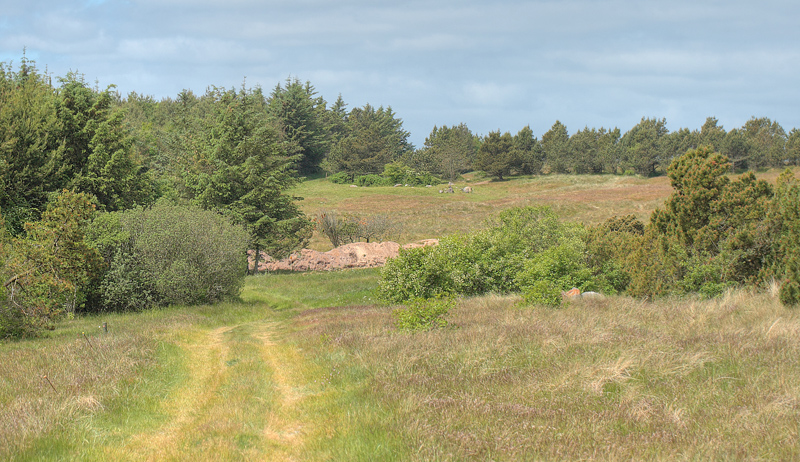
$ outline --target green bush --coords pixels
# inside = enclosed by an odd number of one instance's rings
[[[487,229],[476,233],[447,236],[441,239],[439,245],[401,252],[400,256],[389,260],[382,270],[379,290],[381,297],[390,302],[399,303],[417,297],[429,298],[442,293],[473,295],[491,292],[506,293],[519,291],[517,276],[523,269],[527,261],[542,251],[566,241],[579,241],[583,235],[582,226],[561,223],[550,209],[545,207],[526,207],[502,211]]]
[[[773,206],[773,215],[778,223],[776,231],[779,236],[775,245],[775,253],[772,271],[776,274],[781,282],[779,296],[782,303],[787,306],[800,306],[800,245],[800,183],[788,169],[779,178],[777,183],[778,187]]]
[[[131,252],[120,248],[110,262],[109,269],[99,287],[100,299],[102,310],[121,312],[126,311],[138,311],[161,305],[164,297],[157,292],[155,285],[155,276],[146,271],[145,266],[141,260]]]
[[[439,247],[422,247],[410,249],[401,249],[399,256],[393,259],[389,259],[381,271],[381,278],[379,282],[379,293],[382,299],[392,303],[400,303],[417,298],[431,298],[441,294],[454,293],[453,283],[448,277],[441,251],[435,250]]]
[[[440,181],[428,172],[419,172],[413,169],[401,161],[397,161],[385,165],[383,175],[389,185],[401,184],[403,185],[420,186],[431,185],[440,183]]]
[[[327,177],[329,182],[336,184],[351,184],[353,180],[353,176],[345,172],[338,172]]]
[[[248,236],[243,227],[233,225],[224,217],[214,212],[191,207],[168,205],[157,205],[149,209],[140,209],[106,215],[94,222],[90,240],[100,250],[107,262],[107,270],[97,289],[97,301],[92,311],[113,310],[117,311],[136,310],[158,305],[212,303],[238,294],[244,282]]]
[[[53,322],[66,313],[72,314],[83,307],[87,299],[87,289],[100,275],[102,268],[102,260],[97,250],[85,241],[85,232],[95,212],[95,206],[90,195],[66,191],[52,197],[40,221],[25,224],[25,234],[8,241],[4,232],[0,239],[4,256],[0,255],[4,283],[0,311],[0,337],[9,336],[34,335],[42,329],[51,327]]]
[[[388,186],[392,185],[388,179],[380,175],[374,174],[368,174],[355,177],[355,184],[362,187],[377,186]]]
[[[800,261],[796,255],[792,255],[786,263],[786,276],[782,282],[780,287],[779,296],[780,300],[784,305],[794,307],[800,305]]]
[[[586,263],[585,252],[585,243],[579,239],[570,239],[563,242],[558,245],[542,251],[525,262],[524,269],[516,276],[516,282],[521,290],[524,300],[529,303],[550,305],[556,306],[560,304],[561,292],[577,286],[582,291],[600,289],[595,281],[594,275]]]
[[[415,298],[409,301],[405,307],[396,309],[392,312],[396,328],[404,330],[425,330],[444,327],[448,324],[446,317],[451,309],[455,306],[455,298],[451,296],[440,296],[432,298]]]
[[[529,304],[556,307],[560,306],[562,299],[562,288],[552,281],[548,280],[538,280],[523,289],[523,298],[525,302]]]

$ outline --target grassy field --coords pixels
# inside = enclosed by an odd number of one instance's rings
[[[399,332],[392,326],[391,307],[376,305],[372,291],[379,273],[372,269],[329,273],[264,275],[249,278],[241,301],[212,307],[174,308],[137,314],[75,319],[62,325],[48,337],[0,346],[0,460],[386,460],[679,459],[796,460],[800,455],[800,312],[784,309],[770,293],[731,292],[716,300],[672,299],[650,303],[615,296],[591,303],[575,303],[559,310],[520,306],[516,297],[487,296],[460,300],[446,329],[415,333]],[[103,334],[96,325],[109,322],[109,334]]]
[[[758,292],[734,291],[714,300],[668,299],[649,302],[620,297],[573,303],[559,310],[521,305],[519,298],[493,295],[459,300],[447,328],[417,333],[401,332],[392,326],[391,307],[380,304],[375,295],[379,269],[306,274],[272,274],[249,277],[239,300],[213,306],[175,307],[138,313],[80,317],[66,321],[40,339],[0,343],[0,460],[569,460],[674,459],[800,460],[800,311],[785,309],[777,300],[774,287]],[[644,218],[669,192],[667,180],[595,176],[583,184],[572,177],[551,177],[492,183],[472,182],[476,193],[444,195],[421,188],[350,188],[313,179],[296,191],[307,198],[303,206],[408,217],[404,240],[435,237],[433,223],[446,222],[443,232],[477,225],[505,206],[548,202],[568,218],[594,223],[611,214],[636,213]],[[107,321],[109,333],[98,327]]]
[[[641,219],[647,219],[652,210],[661,204],[671,191],[668,178],[662,177],[647,179],[609,175],[554,175],[516,179],[508,181],[492,181],[467,175],[465,180],[454,185],[455,194],[439,194],[442,185],[431,187],[378,187],[352,188],[347,185],[333,184],[322,178],[305,181],[292,193],[305,199],[299,203],[303,210],[312,217],[322,209],[361,214],[386,214],[401,225],[401,235],[391,237],[402,244],[428,238],[436,238],[458,232],[475,230],[484,226],[485,220],[510,207],[532,205],[547,205],[566,220],[595,223],[617,215],[635,214]],[[330,242],[315,232],[309,247],[319,251],[331,250]],[[465,194],[459,189],[468,185],[472,187],[473,193]]]

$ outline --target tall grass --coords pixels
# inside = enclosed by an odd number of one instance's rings
[[[160,362],[168,364],[172,361],[167,353],[168,347],[153,338],[168,338],[171,332],[184,327],[193,321],[191,316],[180,314],[170,317],[159,312],[80,318],[63,323],[50,336],[33,340],[3,343],[0,349],[0,458],[14,458],[42,438],[55,434],[62,428],[81,428],[90,424],[95,415],[114,412],[125,405],[134,391],[155,392],[169,386],[170,378],[158,374],[156,368]],[[46,442],[38,441],[56,451],[55,441],[47,437]],[[105,334],[99,325],[106,321],[110,331]],[[137,403],[146,404],[137,399]]]
[[[451,328],[410,334],[393,330],[387,309],[349,309],[335,313],[307,312],[296,319],[305,327],[299,334],[320,363],[349,372],[378,398],[382,409],[391,409],[390,422],[382,428],[401,436],[411,460],[651,459],[745,459],[796,460],[800,455],[798,424],[800,416],[800,313],[783,308],[774,298],[761,294],[734,292],[716,300],[672,299],[653,303],[613,297],[594,303],[577,303],[560,310],[518,306],[515,298],[492,296],[463,300],[451,320]]]

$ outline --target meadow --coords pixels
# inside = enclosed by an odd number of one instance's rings
[[[772,287],[728,292],[710,301],[689,297],[642,301],[623,296],[573,302],[560,309],[521,305],[519,297],[495,295],[459,299],[446,328],[416,332],[398,331],[392,324],[392,307],[378,302],[375,293],[379,269],[322,273],[266,274],[249,277],[239,299],[212,306],[174,307],[142,312],[79,317],[63,322],[39,339],[0,343],[0,460],[673,460],[677,459],[796,460],[800,457],[800,313],[781,306]],[[671,192],[667,178],[553,176],[492,183],[469,177],[474,193],[438,194],[438,188],[350,188],[313,178],[295,190],[308,214],[325,208],[360,213],[387,213],[404,224],[399,241],[410,241],[478,228],[498,210],[516,205],[549,204],[566,219],[594,223],[613,215],[633,213],[643,219]],[[311,244],[324,251],[325,241],[316,235]]]
[[[509,181],[490,181],[474,174],[466,174],[463,181],[454,183],[454,194],[439,194],[447,185],[433,185],[429,187],[367,187],[355,188],[331,183],[322,178],[309,179],[293,190],[292,194],[303,198],[300,204],[305,213],[313,217],[320,211],[327,210],[364,215],[387,215],[400,225],[400,234],[391,237],[402,244],[428,238],[435,238],[454,233],[471,231],[484,227],[487,220],[506,208],[534,205],[545,205],[551,207],[563,219],[591,224],[601,222],[613,216],[632,214],[645,221],[651,212],[662,203],[672,190],[667,177],[645,179],[632,176],[604,175],[556,175],[515,178]],[[309,247],[321,251],[331,250],[330,242],[315,232]],[[469,185],[474,192],[467,194],[460,190]]]

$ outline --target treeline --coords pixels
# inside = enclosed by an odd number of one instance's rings
[[[740,171],[800,164],[800,130],[793,128],[788,134],[778,123],[766,118],[752,118],[742,127],[726,131],[715,118],[709,117],[699,130],[681,129],[671,132],[666,128],[666,119],[644,118],[624,134],[617,128],[585,128],[570,135],[565,125],[558,121],[538,139],[528,125],[514,135],[509,132],[494,131],[483,137],[474,136],[465,125],[435,127],[426,140],[424,147],[414,152],[408,160],[409,165],[452,179],[469,170],[480,170],[500,180],[510,174],[545,174],[549,173],[598,174],[634,174],[652,176],[665,174],[671,161],[691,149],[705,145],[729,158],[733,170]]]

